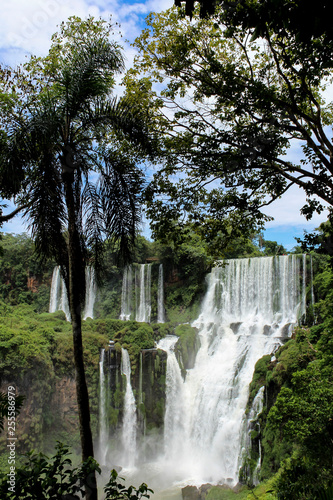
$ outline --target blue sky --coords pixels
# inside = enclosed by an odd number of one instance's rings
[[[111,15],[114,22],[120,23],[123,36],[121,40],[125,50],[126,66],[130,67],[135,54],[134,50],[127,41],[132,42],[140,33],[145,24],[145,17],[152,11],[162,11],[173,5],[173,0],[162,0],[158,2],[151,0],[141,1],[127,0],[123,1],[113,0],[109,1],[101,0],[37,0],[13,0],[3,3],[1,11],[2,19],[0,26],[0,64],[13,66],[25,61],[30,54],[41,55],[47,54],[51,36],[57,29],[57,25],[73,14],[83,18],[89,15],[106,18]],[[274,221],[268,223],[264,238],[283,244],[289,251],[297,244],[293,236],[302,236],[304,230],[311,231],[327,218],[325,214],[317,215],[309,223],[300,213],[300,209],[305,202],[304,192],[296,187],[287,193],[279,200],[267,207],[266,213],[274,217]],[[25,230],[21,218],[17,217],[3,226],[2,231],[17,233]],[[297,149],[291,148],[288,155],[293,156],[297,155]]]

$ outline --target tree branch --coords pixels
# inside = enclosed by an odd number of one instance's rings
[[[0,224],[7,222],[16,216],[20,211],[26,209],[24,208],[28,208],[29,204],[24,204],[24,205],[17,207],[14,211],[9,214],[5,215],[0,215]]]

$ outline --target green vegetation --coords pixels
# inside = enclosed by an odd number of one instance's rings
[[[68,448],[58,441],[56,448],[56,453],[50,458],[43,454],[31,452],[27,455],[23,466],[16,469],[12,476],[5,474],[0,474],[0,496],[9,500],[26,500],[30,499],[47,500],[61,500],[68,498],[75,500],[88,497],[87,484],[92,486],[91,479],[96,472],[100,474],[101,470],[97,462],[92,457],[74,469]],[[105,500],[138,500],[142,498],[149,498],[152,491],[143,482],[137,490],[134,486],[126,487],[121,483],[117,471],[111,470],[110,479],[104,487]]]
[[[19,235],[3,234],[0,243],[1,247],[0,264],[0,298],[13,306],[22,303],[33,304],[36,312],[47,311],[49,301],[50,279],[50,275],[52,271],[52,263],[43,264],[36,258],[35,249],[32,239],[25,234]]]
[[[186,370],[194,367],[196,355],[200,347],[200,340],[198,334],[197,329],[193,327],[188,324],[177,325],[174,332],[175,335],[179,336],[179,340],[177,342],[175,346],[175,352],[180,368],[181,368],[183,377],[185,378]]]

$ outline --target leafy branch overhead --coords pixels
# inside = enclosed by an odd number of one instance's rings
[[[265,208],[295,185],[303,189],[308,199],[302,210],[307,218],[333,204],[333,148],[329,133],[332,122],[332,105],[324,101],[324,91],[330,81],[332,64],[325,44],[320,37],[310,51],[307,44],[300,44],[295,34],[287,30],[274,32],[268,26],[260,38],[252,25],[245,25],[238,19],[230,19],[230,12],[223,9],[224,4],[209,18],[200,19],[196,8],[192,20],[184,16],[184,11],[174,8],[148,18],[147,27],[134,43],[139,51],[135,68],[126,75],[128,94],[146,91],[146,100],[155,111],[155,120],[160,122],[161,140],[159,153],[163,168],[157,173],[147,192],[149,210],[156,232],[165,233],[165,226],[183,216],[185,221],[194,223],[207,235],[223,230],[227,234],[230,227],[243,230],[259,226],[268,219]],[[298,148],[300,161],[288,152],[291,146]]]

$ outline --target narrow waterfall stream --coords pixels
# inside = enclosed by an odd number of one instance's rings
[[[99,462],[101,466],[106,465],[106,459],[108,448],[108,430],[106,420],[106,397],[105,378],[104,369],[105,349],[101,349],[99,365],[99,444],[98,448],[99,452]]]
[[[163,269],[163,265],[161,264],[159,265],[158,286],[157,307],[157,322],[160,323],[164,323],[165,321],[164,300],[164,288]]]
[[[137,422],[136,411],[136,405],[131,383],[131,367],[129,355],[127,350],[122,349],[122,353],[121,370],[122,374],[126,376],[126,388],[124,400],[124,411],[122,433],[122,439],[123,453],[122,464],[126,467],[131,467],[135,464],[136,454],[136,426]]]
[[[51,286],[49,308],[49,312],[52,313],[58,310],[62,310],[65,314],[67,321],[71,321],[67,292],[64,280],[62,279],[59,266],[56,266],[53,271]]]
[[[139,299],[138,306],[136,312],[136,321],[141,322],[150,322],[151,312],[151,264],[141,264],[138,272],[139,274]]]
[[[122,286],[121,308],[120,319],[125,321],[131,319],[132,307],[132,287],[133,283],[132,266],[131,265],[124,267]]]
[[[97,290],[95,278],[95,272],[93,267],[87,267],[85,273],[86,271],[86,289],[85,304],[85,308],[83,314],[83,318],[85,321],[88,317],[94,319],[94,306],[96,298],[96,292]]]

